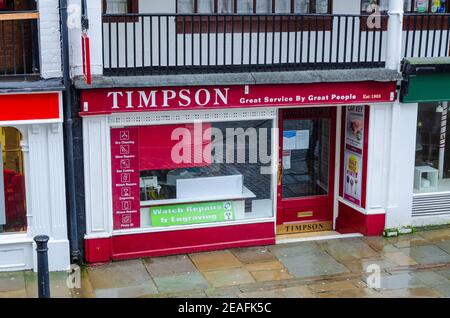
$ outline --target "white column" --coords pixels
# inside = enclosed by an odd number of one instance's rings
[[[86,238],[97,238],[110,237],[112,233],[112,198],[111,173],[110,136],[109,126],[107,117],[102,116],[98,117],[83,118],[83,134],[85,189],[86,219]]]
[[[386,64],[386,68],[394,70],[400,70],[400,63],[402,59],[402,45],[403,23],[403,14],[404,0],[389,0],[389,9],[388,13],[389,17],[387,33],[387,41]]]
[[[396,102],[392,107],[391,141],[389,159],[389,173],[386,182],[387,192],[386,227],[391,228],[411,225],[412,215],[413,185],[416,142],[417,116],[417,104],[404,104]]]

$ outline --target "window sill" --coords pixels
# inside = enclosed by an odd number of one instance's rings
[[[254,219],[256,218],[249,219],[245,219],[227,222],[221,222],[205,224],[195,224],[189,225],[154,228],[149,227],[145,228],[140,228],[121,230],[114,230],[112,234],[113,236],[126,235],[138,234],[151,233],[164,232],[186,230],[191,230],[203,228],[208,228],[230,226],[235,226],[247,224],[265,223],[272,222],[276,222],[275,217],[264,217],[266,218]]]

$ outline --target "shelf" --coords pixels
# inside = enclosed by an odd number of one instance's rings
[[[230,195],[214,196],[202,197],[182,199],[173,199],[157,200],[141,201],[141,208],[145,207],[176,204],[191,203],[209,202],[214,201],[237,200],[239,200],[251,198],[255,198],[256,196],[254,193],[244,186],[243,189],[243,193],[240,195]]]

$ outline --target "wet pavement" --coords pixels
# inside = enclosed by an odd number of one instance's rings
[[[82,268],[78,273],[69,277],[67,273],[51,273],[51,297],[197,297],[256,298],[321,297],[450,297],[450,226],[437,229],[422,231],[394,238],[364,237],[291,243],[271,246],[232,249],[221,251],[132,260]],[[0,273],[0,297],[37,297],[36,274],[31,272]]]

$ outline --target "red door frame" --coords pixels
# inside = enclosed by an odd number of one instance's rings
[[[333,221],[335,179],[335,173],[336,131],[337,107],[316,107],[314,108],[280,109],[278,126],[280,131],[279,136],[279,152],[277,192],[277,226],[286,223],[291,223]],[[330,129],[330,146],[329,169],[328,194],[326,195],[311,197],[282,199],[282,167],[283,135],[283,120],[288,119],[313,119],[328,118],[331,120]],[[298,216],[292,217],[299,212],[313,212],[313,216],[303,217],[297,221],[293,220]],[[325,209],[329,210],[325,212],[321,212]]]

